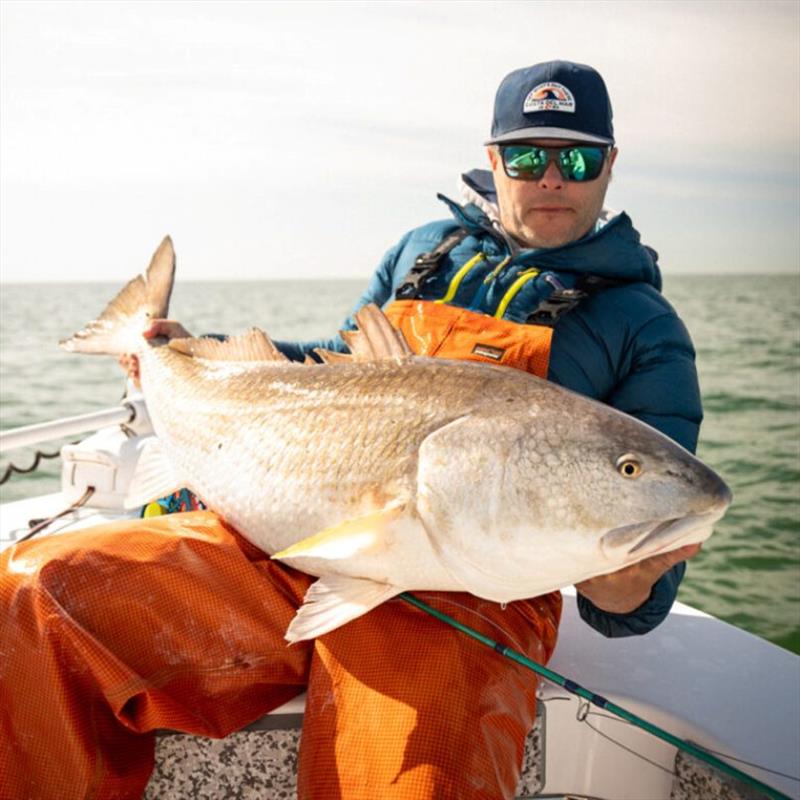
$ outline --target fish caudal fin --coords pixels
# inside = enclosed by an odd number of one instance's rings
[[[328,575],[315,582],[308,590],[302,605],[286,631],[285,638],[291,643],[311,639],[331,631],[355,619],[402,592],[402,588],[366,579],[348,577],[339,575]]]
[[[142,333],[150,326],[151,319],[164,318],[168,315],[169,302],[174,280],[175,256],[171,239],[167,235],[156,250],[146,271],[129,282],[108,305],[99,317],[89,323],[70,338],[59,343],[62,348],[71,352],[102,354],[118,354],[139,352],[143,343]]]

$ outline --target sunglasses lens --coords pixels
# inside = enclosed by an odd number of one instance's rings
[[[527,179],[541,177],[547,165],[548,157],[546,150],[525,145],[517,146],[512,145],[502,148],[502,155],[506,172],[509,177]]]
[[[567,180],[579,182],[595,180],[600,174],[604,163],[605,149],[598,147],[574,147],[560,151],[560,164],[562,173]]]
[[[557,160],[563,178],[568,181],[581,182],[594,180],[600,175],[604,163],[606,150],[602,147],[588,146],[577,146],[560,149],[546,148],[529,145],[511,145],[500,148],[506,173],[511,178],[525,180],[537,180],[541,178],[547,167],[551,152]]]

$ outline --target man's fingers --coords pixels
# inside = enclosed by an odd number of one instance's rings
[[[678,563],[689,559],[695,556],[702,550],[702,543],[697,543],[695,544],[687,545],[665,554],[665,557],[669,557],[670,563],[670,567]]]
[[[190,337],[191,335],[183,326],[182,324],[175,320],[158,319],[153,321],[149,328],[143,334],[146,339],[150,339],[158,337],[165,337],[169,339]]]
[[[145,339],[150,339],[168,335],[165,330],[166,326],[166,321],[162,320],[154,320],[148,329],[144,331],[143,335]]]
[[[677,549],[642,561],[639,566],[652,571],[658,578],[675,565],[679,563],[695,556],[700,552],[702,544],[692,544]]]
[[[118,357],[118,362],[120,366],[126,374],[129,379],[133,381],[136,386],[140,389],[140,368],[138,356],[134,354],[123,354]]]
[[[652,587],[660,577],[676,564],[694,556],[700,551],[702,545],[692,544],[675,550],[650,557],[630,566],[609,574],[598,576],[576,584],[577,590],[599,608],[614,613],[629,613],[640,606],[649,597]]]

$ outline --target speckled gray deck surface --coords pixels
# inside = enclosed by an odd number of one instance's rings
[[[297,753],[300,731],[296,729],[284,730],[239,731],[221,740],[210,739],[178,734],[158,737],[156,747],[156,769],[143,796],[146,800],[293,800],[296,796],[296,775]]]
[[[671,794],[671,800],[760,800],[767,797],[755,789],[704,764],[689,754],[679,751],[676,757],[675,766],[676,775]]]
[[[297,750],[300,737],[300,728],[246,730],[219,740],[208,739],[180,734],[158,736],[156,750],[156,768],[144,796],[144,800],[294,800],[296,793]],[[760,800],[764,796],[753,789],[708,767],[689,755],[679,752],[675,764],[676,774],[670,800]],[[534,798],[543,788],[543,735],[545,716],[541,707],[534,729],[528,735],[523,761],[523,771],[517,794],[518,798]]]
[[[156,748],[156,768],[144,796],[145,800],[294,800],[296,793],[297,750],[300,736],[298,729],[244,730],[220,741],[179,734],[158,736]],[[529,797],[540,791],[542,784],[540,770],[541,754],[541,715],[528,737],[523,763],[523,773],[518,793],[522,797]]]
[[[544,708],[540,702],[534,727],[528,734],[522,765],[522,772],[517,792],[519,798],[534,797],[542,788],[544,783],[543,764],[544,766],[543,733],[545,715]]]

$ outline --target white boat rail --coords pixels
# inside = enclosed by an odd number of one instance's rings
[[[37,444],[59,438],[95,430],[119,424],[129,425],[138,419],[147,419],[147,411],[143,400],[127,398],[121,405],[92,412],[0,432],[0,453],[15,449]]]

